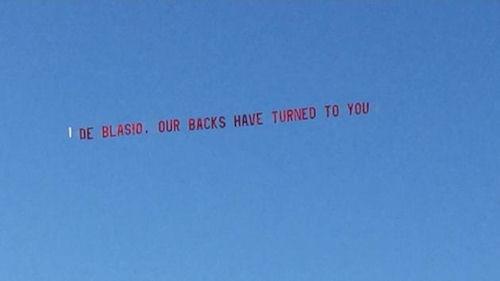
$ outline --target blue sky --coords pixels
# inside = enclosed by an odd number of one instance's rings
[[[494,1],[441,1],[195,1],[77,1],[64,3],[55,1],[3,1],[0,6],[0,280],[296,280],[495,280],[500,278],[500,163],[499,142],[500,4]],[[264,126],[162,135],[155,132],[156,122],[161,119],[246,113],[264,111]],[[312,121],[272,125],[269,120],[271,110],[334,103],[341,105],[359,101],[371,102],[369,115],[326,119],[321,115]],[[145,136],[86,141],[68,138],[67,128],[121,123],[141,120],[151,133]]]

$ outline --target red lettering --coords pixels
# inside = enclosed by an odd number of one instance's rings
[[[143,125],[140,121],[136,123],[132,123],[120,124],[116,125],[115,130],[112,125],[102,125],[101,130],[102,138],[110,138],[124,136],[135,135],[139,135],[143,133]]]
[[[282,110],[278,110],[272,111],[273,118],[273,122],[275,123],[279,122],[283,123],[287,122],[307,120],[311,119],[315,119],[316,115],[316,108],[314,107],[303,107],[305,108],[286,109]]]
[[[190,118],[188,121],[188,126],[190,131],[195,130],[206,130],[224,128],[226,125],[224,116],[210,116],[212,117],[198,118]],[[176,122],[174,126],[178,127],[178,122]]]
[[[238,115],[234,115],[233,119],[234,121],[234,127],[249,126],[261,125],[263,124],[262,119],[262,112],[256,112],[258,113],[246,114]]]

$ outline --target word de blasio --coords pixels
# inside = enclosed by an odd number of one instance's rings
[[[347,116],[358,116],[367,115],[370,111],[370,102],[356,102],[354,103],[348,103],[343,106],[334,103],[324,105],[321,110],[314,106],[278,109],[270,111],[267,115],[260,111],[234,114],[228,118],[223,115],[217,115],[190,117],[185,119],[177,118],[162,119],[156,122],[156,132],[161,134],[166,133],[172,133],[184,131],[196,131],[217,130],[224,129],[228,127],[238,128],[247,127],[256,127],[265,125],[266,116],[269,124],[279,124],[297,122],[310,122],[322,116],[328,119],[336,119],[344,114]],[[144,123],[140,121],[115,124],[105,124],[100,127],[98,136],[103,139],[108,139],[118,137],[147,135],[148,131]],[[95,137],[94,127],[83,127],[78,129],[80,140],[93,140]],[[69,137],[72,138],[72,130],[70,126],[68,129]]]

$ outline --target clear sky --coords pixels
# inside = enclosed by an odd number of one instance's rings
[[[500,280],[500,1],[1,1],[0,14],[0,280],[74,281],[169,280],[287,280],[453,281]],[[264,126],[169,134],[160,134],[155,131],[157,120],[179,117],[226,115],[264,111]],[[99,126],[141,120],[149,131],[148,135],[86,141],[68,137],[68,127]],[[344,111],[337,119],[325,119],[321,110],[315,120],[272,125],[269,113],[276,109],[314,105],[320,109],[326,103],[339,103]],[[359,101],[370,102],[369,115],[348,117],[344,105]]]

